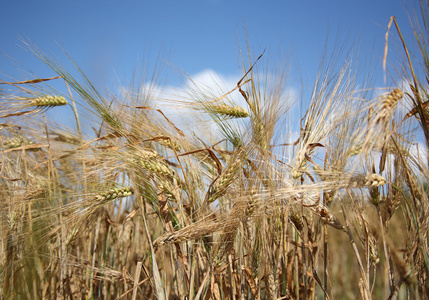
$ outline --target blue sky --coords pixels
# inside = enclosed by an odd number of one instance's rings
[[[384,45],[384,36],[390,16],[395,15],[406,34],[410,34],[408,16],[400,0],[363,0],[359,1],[329,0],[298,1],[294,0],[251,1],[217,0],[183,1],[145,1],[141,0],[113,1],[109,0],[99,1],[21,1],[1,0],[0,5],[0,25],[3,29],[0,39],[0,50],[37,73],[47,71],[39,61],[20,47],[19,37],[28,38],[44,51],[62,58],[59,44],[68,50],[78,63],[91,75],[106,75],[112,72],[131,73],[142,62],[149,51],[155,56],[161,50],[161,56],[172,64],[181,67],[191,75],[206,69],[212,69],[224,75],[234,75],[239,72],[237,59],[238,37],[244,40],[246,33],[255,56],[265,48],[270,57],[277,59],[280,55],[292,57],[294,63],[298,63],[305,76],[314,76],[327,34],[334,36],[340,31],[340,39],[360,40],[362,52],[381,57]],[[5,57],[0,57],[0,74],[18,74]]]

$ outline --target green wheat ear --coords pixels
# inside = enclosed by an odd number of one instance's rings
[[[32,145],[35,143],[34,142],[21,136],[19,137],[10,138],[6,140],[3,142],[4,149],[12,149],[17,148],[23,146],[27,146]],[[40,147],[37,147],[33,148],[29,148],[26,150],[31,151],[35,151],[39,149],[40,149]]]
[[[130,196],[134,193],[134,190],[130,187],[124,187],[122,188],[114,188],[110,190],[100,194],[96,195],[95,198],[96,200],[103,201],[113,200],[117,198],[125,197]]]
[[[244,109],[240,107],[236,106],[231,106],[224,104],[220,104],[222,105],[218,105],[210,107],[210,109],[213,113],[222,114],[229,117],[238,118],[244,118],[249,116],[248,112]]]
[[[16,148],[20,147],[23,143],[24,142],[22,137],[14,137],[16,138],[11,138],[4,141],[4,145],[5,149],[9,149]]]
[[[30,103],[32,106],[43,107],[47,107],[62,106],[67,104],[67,103],[66,99],[62,96],[58,96],[46,95],[48,96],[43,96],[31,99],[30,98]]]
[[[171,149],[176,151],[180,151],[181,150],[181,146],[176,142],[170,139],[165,139],[167,140],[160,140],[159,142],[163,145]]]
[[[304,228],[304,224],[302,220],[302,218],[296,209],[292,209],[289,215],[289,221],[291,221],[294,226],[295,226],[298,231],[300,231]]]

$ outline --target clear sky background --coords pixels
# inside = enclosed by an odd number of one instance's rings
[[[242,76],[238,59],[239,37],[243,48],[246,37],[255,58],[266,48],[265,59],[282,61],[288,59],[291,66],[292,85],[297,84],[301,77],[304,81],[314,80],[328,35],[330,51],[337,47],[334,41],[337,36],[340,43],[359,44],[359,56],[366,60],[372,58],[376,84],[382,84],[382,62],[387,25],[391,16],[395,16],[406,38],[413,39],[407,8],[416,8],[416,1],[384,0],[278,0],[258,1],[224,0],[174,1],[118,0],[30,1],[0,0],[0,51],[5,55],[0,55],[0,78],[6,80],[23,80],[15,65],[10,60],[9,56],[42,78],[56,75],[23,47],[20,38],[30,40],[42,50],[54,57],[65,60],[61,47],[65,48],[94,82],[99,85],[115,77],[129,78],[148,58],[150,62],[154,61],[158,54],[172,66],[179,67],[193,77],[206,77],[207,70],[213,70],[221,79],[233,81]],[[171,86],[180,84],[172,72],[167,77]]]

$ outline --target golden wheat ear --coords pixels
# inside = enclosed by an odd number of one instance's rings
[[[394,89],[394,90],[386,95],[382,100],[376,112],[376,116],[374,118],[374,125],[376,125],[380,123],[380,122],[384,122],[388,121],[388,119],[392,114],[398,103],[400,99],[402,99],[404,95],[404,92],[399,89]]]

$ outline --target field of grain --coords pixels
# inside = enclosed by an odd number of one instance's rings
[[[0,180],[0,283],[1,299],[358,299],[427,299],[429,295],[428,223],[429,219],[428,178],[429,24],[415,20],[416,37],[402,37],[399,24],[392,18],[386,31],[389,38],[383,63],[386,73],[396,85],[377,87],[361,80],[354,64],[347,63],[331,69],[334,53],[321,65],[318,77],[304,88],[311,91],[309,99],[302,99],[299,125],[295,136],[287,122],[295,113],[286,100],[283,74],[279,72],[278,77],[264,76],[266,53],[249,53],[242,56],[242,77],[234,89],[211,93],[195,84],[180,94],[188,95],[178,102],[160,101],[145,81],[135,81],[119,92],[111,94],[102,92],[91,83],[73,60],[74,69],[68,69],[33,45],[26,46],[52,69],[52,78],[21,78],[1,81],[0,120],[1,171]],[[53,121],[48,117],[57,110],[75,120],[71,128]],[[171,110],[193,117],[171,118]],[[429,17],[427,4],[421,11],[424,20]],[[412,44],[421,52],[410,53],[407,48]]]

